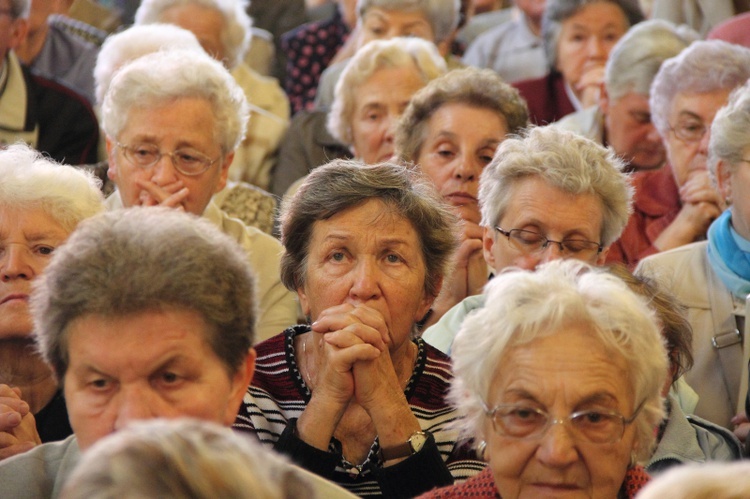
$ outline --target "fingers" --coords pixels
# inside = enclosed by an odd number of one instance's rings
[[[463,241],[462,241],[455,255],[457,268],[465,268],[470,264],[470,260],[481,257],[483,261],[483,241],[480,239],[468,239]]]
[[[733,431],[735,435],[741,442],[746,442],[748,437],[748,433],[750,433],[750,423],[746,422],[735,427]]]
[[[136,183],[142,190],[139,196],[142,206],[153,206],[158,205],[176,208],[181,208],[183,203],[187,198],[189,194],[189,190],[184,185],[182,181],[178,181],[164,186],[160,186],[151,181],[145,180],[137,180]]]
[[[330,333],[344,330],[359,337],[364,342],[372,345],[381,351],[386,351],[391,342],[389,330],[381,313],[374,309],[363,305],[342,304],[323,311],[312,325],[312,330],[317,333]]]

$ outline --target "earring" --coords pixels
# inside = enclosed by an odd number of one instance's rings
[[[484,461],[487,461],[486,457],[487,443],[487,442],[483,440],[482,439],[477,446],[477,453],[480,459]]]

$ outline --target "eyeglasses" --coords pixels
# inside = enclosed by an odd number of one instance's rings
[[[530,440],[542,437],[553,424],[568,424],[573,433],[574,438],[596,444],[604,444],[618,442],[624,434],[625,427],[633,422],[645,404],[645,400],[637,406],[631,417],[627,418],[616,412],[589,410],[575,412],[564,418],[554,419],[545,411],[537,408],[511,404],[501,404],[490,410],[483,401],[482,406],[487,416],[491,419],[495,432],[501,435],[513,438]]]
[[[171,153],[160,151],[156,145],[147,143],[131,145],[124,145],[117,142],[117,147],[121,149],[125,158],[133,164],[141,168],[147,169],[153,167],[164,155],[169,156],[175,168],[181,173],[185,175],[192,176],[198,175],[208,170],[212,165],[218,161],[218,158],[213,160],[195,149],[189,148],[184,148],[178,149]]]
[[[527,254],[540,252],[546,250],[550,243],[557,244],[561,253],[566,256],[570,256],[585,257],[600,253],[603,249],[603,244],[583,239],[578,239],[572,238],[559,241],[551,240],[536,232],[522,229],[513,229],[509,231],[504,230],[498,226],[494,228],[501,234],[507,237],[509,242],[517,249],[522,252]]]
[[[691,120],[693,121],[686,121],[678,123],[676,126],[669,125],[670,130],[674,133],[677,138],[685,142],[699,142],[707,132],[708,128],[702,121]]]

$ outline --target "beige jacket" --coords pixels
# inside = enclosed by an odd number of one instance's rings
[[[737,413],[737,403],[744,406],[745,394],[743,388],[743,377],[747,380],[746,365],[747,359],[743,362],[742,343],[735,343],[739,338],[736,333],[737,328],[734,312],[734,303],[730,292],[711,268],[707,256],[707,241],[702,241],[650,256],[640,262],[636,272],[655,277],[658,282],[666,286],[686,308],[689,322],[693,329],[693,344],[694,366],[684,377],[687,382],[698,394],[699,400],[695,410],[695,415],[727,428],[732,429],[730,419]],[[717,339],[719,344],[726,345],[721,352],[713,346],[713,338],[724,335]]]
[[[245,137],[237,149],[234,160],[229,171],[229,179],[236,181],[245,181],[268,191],[271,170],[276,161],[277,151],[282,138],[289,124],[290,108],[288,99],[277,81],[273,78],[263,76],[250,69],[245,63],[241,63],[231,72],[237,83],[243,90],[251,106],[251,112]]]
[[[287,328],[297,323],[297,307],[295,294],[286,289],[280,280],[280,260],[282,249],[280,242],[271,236],[253,227],[248,227],[238,220],[230,217],[220,210],[212,201],[204,211],[203,216],[240,244],[248,255],[248,260],[256,278],[255,292],[258,315],[256,326],[256,343],[278,334]],[[119,209],[123,207],[119,192],[115,191],[106,201],[107,210]]]

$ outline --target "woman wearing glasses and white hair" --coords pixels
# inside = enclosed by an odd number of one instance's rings
[[[723,199],[730,207],[709,226],[708,240],[687,245],[643,260],[638,270],[662,278],[679,300],[686,304],[688,319],[693,329],[694,366],[686,375],[686,380],[700,397],[694,413],[716,424],[732,429],[741,440],[745,439],[750,428],[744,408],[747,376],[747,346],[743,346],[743,329],[747,331],[747,298],[750,292],[750,198],[747,194],[750,190],[750,86],[746,84],[732,95],[728,104],[717,113],[711,128],[708,164]],[[750,341],[745,333],[744,342]]]
[[[422,497],[482,497],[557,496],[610,498],[633,497],[649,478],[638,462],[648,460],[655,438],[654,428],[663,417],[661,390],[667,375],[667,355],[654,314],[643,299],[635,294],[619,278],[574,260],[554,261],[535,271],[516,270],[501,274],[487,285],[487,302],[493,303],[468,317],[456,338],[452,354],[455,376],[448,395],[463,417],[460,423],[464,436],[475,438],[489,463],[488,469],[465,483],[430,493]]]

